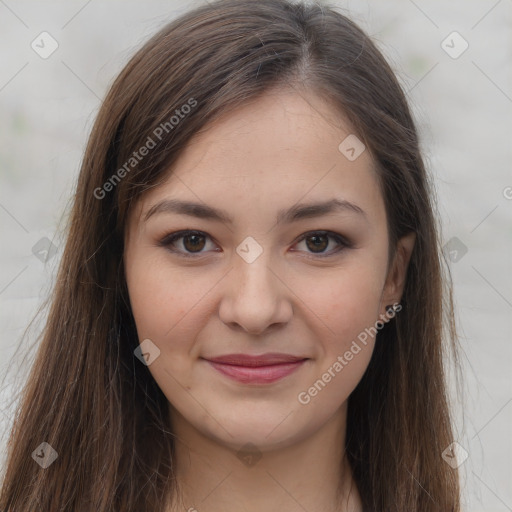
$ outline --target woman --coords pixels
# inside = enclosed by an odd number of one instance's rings
[[[0,500],[2,510],[173,511],[180,510],[306,510],[431,512],[460,510],[458,475],[440,455],[453,441],[444,377],[444,352],[455,344],[450,289],[444,275],[430,189],[406,99],[387,63],[368,37],[350,20],[328,7],[273,1],[220,0],[187,13],[161,30],[132,58],[111,87],[96,120],[82,164],[66,244],[46,328],[13,430]],[[443,303],[448,325],[443,338]]]

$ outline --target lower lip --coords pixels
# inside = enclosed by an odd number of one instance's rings
[[[247,384],[265,384],[275,382],[291,374],[299,368],[307,360],[302,360],[296,362],[257,367],[237,366],[229,364],[225,364],[208,361],[211,366],[221,373],[234,380]]]

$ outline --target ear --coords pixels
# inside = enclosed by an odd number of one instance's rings
[[[416,238],[416,233],[411,232],[398,240],[393,262],[391,263],[383,290],[381,299],[380,310],[381,314],[385,314],[386,310],[386,306],[396,304],[400,302],[405,284],[408,265],[412,254]]]

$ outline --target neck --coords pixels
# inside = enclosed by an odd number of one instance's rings
[[[360,512],[360,500],[345,453],[346,406],[344,405],[322,428],[312,433],[306,438],[292,442],[286,446],[267,446],[261,451],[253,446],[245,446],[237,451],[220,442],[204,435],[189,424],[176,410],[172,410],[172,421],[175,434],[175,471],[177,488],[168,511],[215,512],[278,510],[282,512],[294,512],[301,509],[310,512]]]

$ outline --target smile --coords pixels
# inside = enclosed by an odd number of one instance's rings
[[[266,384],[275,382],[284,378],[290,375],[302,366],[309,359],[302,357],[297,357],[284,354],[269,354],[261,356],[249,356],[241,354],[235,354],[231,355],[206,359],[209,364],[216,370],[226,376],[241,383],[250,384]]]

